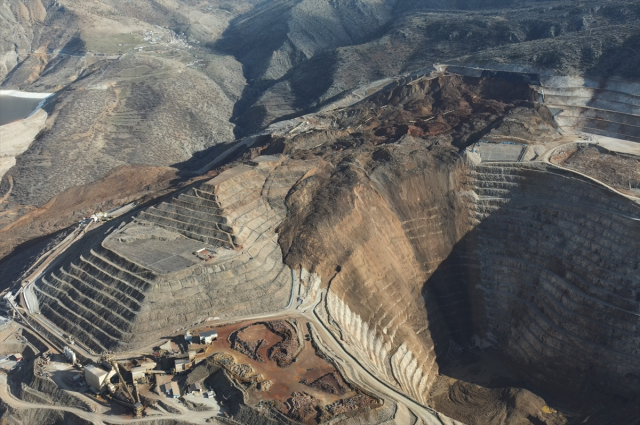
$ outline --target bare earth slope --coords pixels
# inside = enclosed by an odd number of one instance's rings
[[[248,134],[280,117],[294,115],[341,96],[347,90],[384,78],[429,67],[436,62],[460,58],[467,62],[490,62],[558,70],[563,73],[585,73],[598,77],[616,75],[637,79],[637,57],[621,53],[638,48],[638,22],[640,10],[635,2],[611,2],[604,6],[599,2],[543,2],[510,1],[490,2],[387,1],[383,2],[359,0],[355,2],[326,3],[309,1],[295,2],[279,1],[267,3],[234,20],[214,47],[234,55],[244,65],[248,87],[234,114],[239,134]],[[262,26],[268,24],[269,31],[261,31]]]
[[[6,72],[1,74],[3,88],[56,92],[56,98],[48,108],[49,116],[44,132],[18,160],[1,184],[3,194],[10,196],[0,206],[5,216],[20,217],[26,210],[41,206],[66,189],[87,184],[102,178],[112,169],[123,165],[176,166],[180,172],[196,153],[234,141],[233,126],[230,122],[234,104],[241,95],[245,83],[240,64],[232,58],[200,50],[199,44],[217,38],[234,14],[244,12],[251,2],[222,2],[212,9],[172,2],[162,6],[155,2],[142,2],[133,8],[125,2],[28,2],[12,1],[4,4],[3,25],[12,34],[2,38],[6,48]],[[10,174],[15,184],[9,194],[7,181]],[[187,26],[191,31],[189,35],[179,35]]]
[[[469,143],[469,127],[456,125],[457,116],[446,115],[448,98],[461,99],[456,111],[477,111],[462,120],[483,127],[481,111],[516,109],[503,98],[497,102],[464,93],[468,88],[454,79],[401,86],[345,114],[357,130],[317,148],[336,167],[298,184],[288,196],[289,215],[279,230],[287,264],[318,273],[327,287],[326,306],[327,319],[356,356],[415,399],[427,402],[440,368],[459,355],[474,357],[474,349],[492,347],[495,356],[507,359],[498,371],[503,383],[523,380],[560,407],[565,402],[565,415],[583,417],[615,414],[622,424],[638,413],[631,407],[640,383],[637,357],[638,263],[639,205],[586,179],[541,163],[480,163],[460,158],[448,143]],[[467,420],[462,411],[477,397],[486,403],[501,398],[493,392],[477,393],[465,387],[450,390],[451,406],[459,405],[459,417],[451,407],[446,412],[456,419]],[[509,135],[535,143],[554,139],[556,131],[548,118],[541,118],[539,128]],[[417,103],[437,120],[425,124],[417,113],[403,126],[397,117],[391,129],[374,120],[390,115],[411,114]],[[498,382],[468,377],[455,368],[442,369],[454,379],[467,379],[494,389]],[[614,405],[599,411],[612,392],[628,402],[620,410]],[[304,134],[285,142],[290,155],[311,136]],[[497,135],[528,115],[512,113],[508,122],[497,124]],[[374,103],[383,99],[390,102],[378,117],[370,116]],[[362,142],[376,135],[386,135],[386,142],[377,148]],[[426,131],[438,133],[422,140],[407,135]],[[515,378],[504,379],[508,363],[514,366]],[[505,423],[498,414],[486,423]],[[492,368],[479,362],[477,370]],[[448,404],[437,397],[433,403]]]

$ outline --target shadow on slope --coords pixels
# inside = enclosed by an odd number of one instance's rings
[[[244,75],[249,84],[235,106],[231,121],[237,124],[234,135],[241,137],[255,132],[277,119],[283,119],[310,111],[320,98],[333,84],[333,71],[338,61],[338,48],[368,41],[383,35],[393,14],[380,12],[381,5],[371,6],[368,1],[358,1],[348,5],[336,4],[316,4],[303,0],[280,0],[261,4],[250,12],[234,19],[219,41],[207,44],[209,49],[233,56],[243,64]]]
[[[624,371],[634,366],[618,364],[616,356],[633,357],[632,338],[618,344],[623,335],[616,337],[610,334],[626,330],[628,317],[611,307],[636,304],[635,299],[617,300],[609,292],[600,288],[620,279],[628,268],[625,264],[635,245],[617,241],[622,250],[602,248],[608,238],[633,238],[639,229],[635,222],[625,219],[620,211],[639,211],[623,199],[590,182],[564,172],[541,173],[524,169],[521,173],[519,187],[513,188],[497,202],[489,209],[485,200],[481,210],[486,214],[480,223],[460,240],[423,286],[422,295],[425,300],[434,299],[443,316],[450,338],[435,339],[436,353],[443,352],[437,346],[448,346],[445,354],[436,357],[441,376],[434,387],[435,407],[445,399],[449,409],[445,413],[458,420],[469,420],[467,416],[456,416],[455,405],[462,411],[477,403],[485,407],[493,402],[498,406],[517,395],[507,387],[523,388],[538,396],[563,414],[570,424],[636,423],[639,413],[637,391],[638,377]],[[613,221],[622,227],[617,237],[599,228]],[[504,423],[492,414],[482,424]],[[491,190],[509,186],[508,178]],[[633,284],[634,276],[628,276],[629,291]],[[608,314],[609,319],[597,321],[601,314]],[[529,418],[530,423],[557,423],[541,422]]]
[[[315,56],[290,70],[281,78],[275,81],[260,81],[246,87],[240,101],[235,104],[233,115],[231,120],[236,126],[234,130],[236,137],[240,138],[258,132],[263,128],[275,122],[294,118],[301,115],[312,112],[320,104],[319,99],[334,84],[334,71],[339,58],[335,51],[326,51]],[[287,104],[281,104],[283,99],[288,99]]]

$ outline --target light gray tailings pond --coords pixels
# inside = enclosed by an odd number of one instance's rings
[[[29,114],[35,110],[40,102],[42,102],[43,98],[35,98],[19,97],[8,95],[0,95],[0,126],[18,120],[26,118]]]

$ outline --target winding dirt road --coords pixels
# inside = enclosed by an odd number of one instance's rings
[[[311,324],[315,334],[316,341],[327,353],[331,358],[337,362],[342,372],[355,384],[393,400],[397,403],[406,407],[426,425],[462,425],[462,424],[418,403],[381,380],[363,366],[357,358],[353,357],[328,329],[316,312],[316,308],[322,301],[322,292],[314,306],[302,314]]]

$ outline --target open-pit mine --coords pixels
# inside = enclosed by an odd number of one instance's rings
[[[5,296],[9,311],[51,352],[71,351],[78,364],[98,363],[118,372],[105,389],[89,386],[84,396],[71,391],[68,413],[81,401],[95,407],[76,416],[91,419],[109,399],[148,417],[177,417],[194,409],[203,420],[219,414],[243,423],[364,423],[529,423],[563,424],[591,418],[615,418],[614,423],[629,423],[637,414],[640,373],[638,358],[640,211],[637,195],[638,146],[633,102],[640,92],[633,83],[609,82],[591,94],[593,83],[538,75],[441,65],[435,71],[402,77],[357,104],[289,120],[243,141],[246,150],[236,161],[150,205],[135,207],[113,217],[95,216],[80,223],[81,236]],[[137,380],[134,367],[143,357],[157,364]],[[618,160],[621,175],[612,176],[594,163]],[[200,407],[191,394],[208,393],[215,401]],[[178,394],[162,401],[163,390],[173,381]],[[56,380],[49,370],[26,380]],[[494,419],[477,422],[478,409]],[[605,102],[614,102],[617,110],[596,108]],[[215,330],[215,341],[206,342],[207,330]],[[40,391],[26,383],[23,391]],[[172,407],[181,393],[186,400]]]
[[[604,6],[508,1],[522,17],[483,8],[475,2],[335,1],[140,2],[141,6],[105,2],[39,1],[0,5],[0,22],[20,22],[14,49],[0,56],[2,87],[39,90],[35,113],[20,111],[0,128],[0,413],[2,425],[60,424],[439,425],[640,425],[640,79],[618,57],[636,54],[640,9],[622,0]],[[36,44],[49,26],[60,29],[51,44]],[[472,51],[482,37],[492,49]],[[626,41],[611,41],[603,32],[614,31]],[[33,41],[30,53],[25,52],[19,37]],[[619,56],[599,52],[591,38]]]

